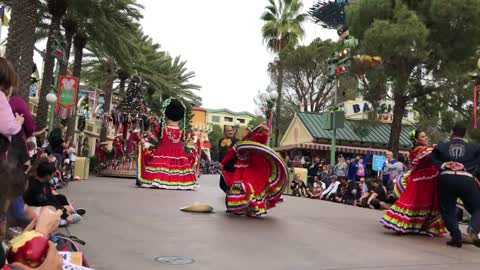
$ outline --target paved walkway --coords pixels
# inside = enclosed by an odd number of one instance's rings
[[[226,215],[224,211],[224,197],[218,186],[218,176],[204,176],[200,181],[202,187],[197,191],[174,191],[141,189],[134,187],[134,181],[130,179],[91,178],[87,181],[72,183],[65,192],[75,205],[87,208],[88,212],[83,223],[69,227],[71,233],[86,241],[85,252],[90,263],[96,270],[147,270],[152,269],[238,270],[254,269],[305,270],[350,269],[413,270],[480,269],[480,250],[470,245],[460,249],[450,248],[445,245],[446,238],[431,238],[420,236],[397,236],[385,231],[378,221],[383,212],[306,199],[287,197],[285,203],[272,210],[268,216],[256,219]],[[215,208],[216,212],[212,214],[192,214],[179,211],[180,207],[192,204],[194,202],[207,202]],[[194,263],[187,265],[166,265],[153,261],[157,256],[183,256],[195,259]]]

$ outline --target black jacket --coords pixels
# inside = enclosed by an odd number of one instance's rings
[[[446,162],[452,161],[460,163],[464,165],[466,171],[475,174],[476,169],[480,161],[480,144],[468,143],[463,139],[461,138],[454,138],[449,141],[443,142],[436,146],[432,152],[431,157],[431,162],[436,166],[442,170],[449,170],[441,166]]]
[[[62,209],[63,207],[62,203],[52,194],[52,188],[50,182],[41,182],[34,178],[35,177],[30,177],[28,180],[29,185],[27,190],[24,194],[24,200],[26,205],[33,206],[52,206],[58,209]]]

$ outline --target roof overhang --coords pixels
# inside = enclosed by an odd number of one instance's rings
[[[327,144],[315,143],[301,143],[299,144],[292,144],[279,147],[274,150],[278,151],[301,150],[331,151],[331,145]],[[389,149],[372,148],[362,147],[350,146],[336,145],[336,152],[343,152],[355,154],[366,154],[368,150],[372,154],[379,155],[385,155],[385,152]],[[402,154],[407,155],[410,153],[407,151],[398,151]]]

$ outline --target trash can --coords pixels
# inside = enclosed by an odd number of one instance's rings
[[[81,180],[87,180],[89,177],[89,171],[90,159],[86,157],[77,157],[76,161],[75,162],[74,176],[79,176]]]

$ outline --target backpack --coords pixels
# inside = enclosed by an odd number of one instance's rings
[[[81,251],[78,245],[79,244],[83,246],[86,245],[86,242],[74,236],[68,236],[61,233],[55,233],[50,236],[50,241],[54,242],[57,246],[57,250],[61,252],[81,252]],[[83,253],[82,254],[82,266],[85,267],[89,267],[89,265]]]

